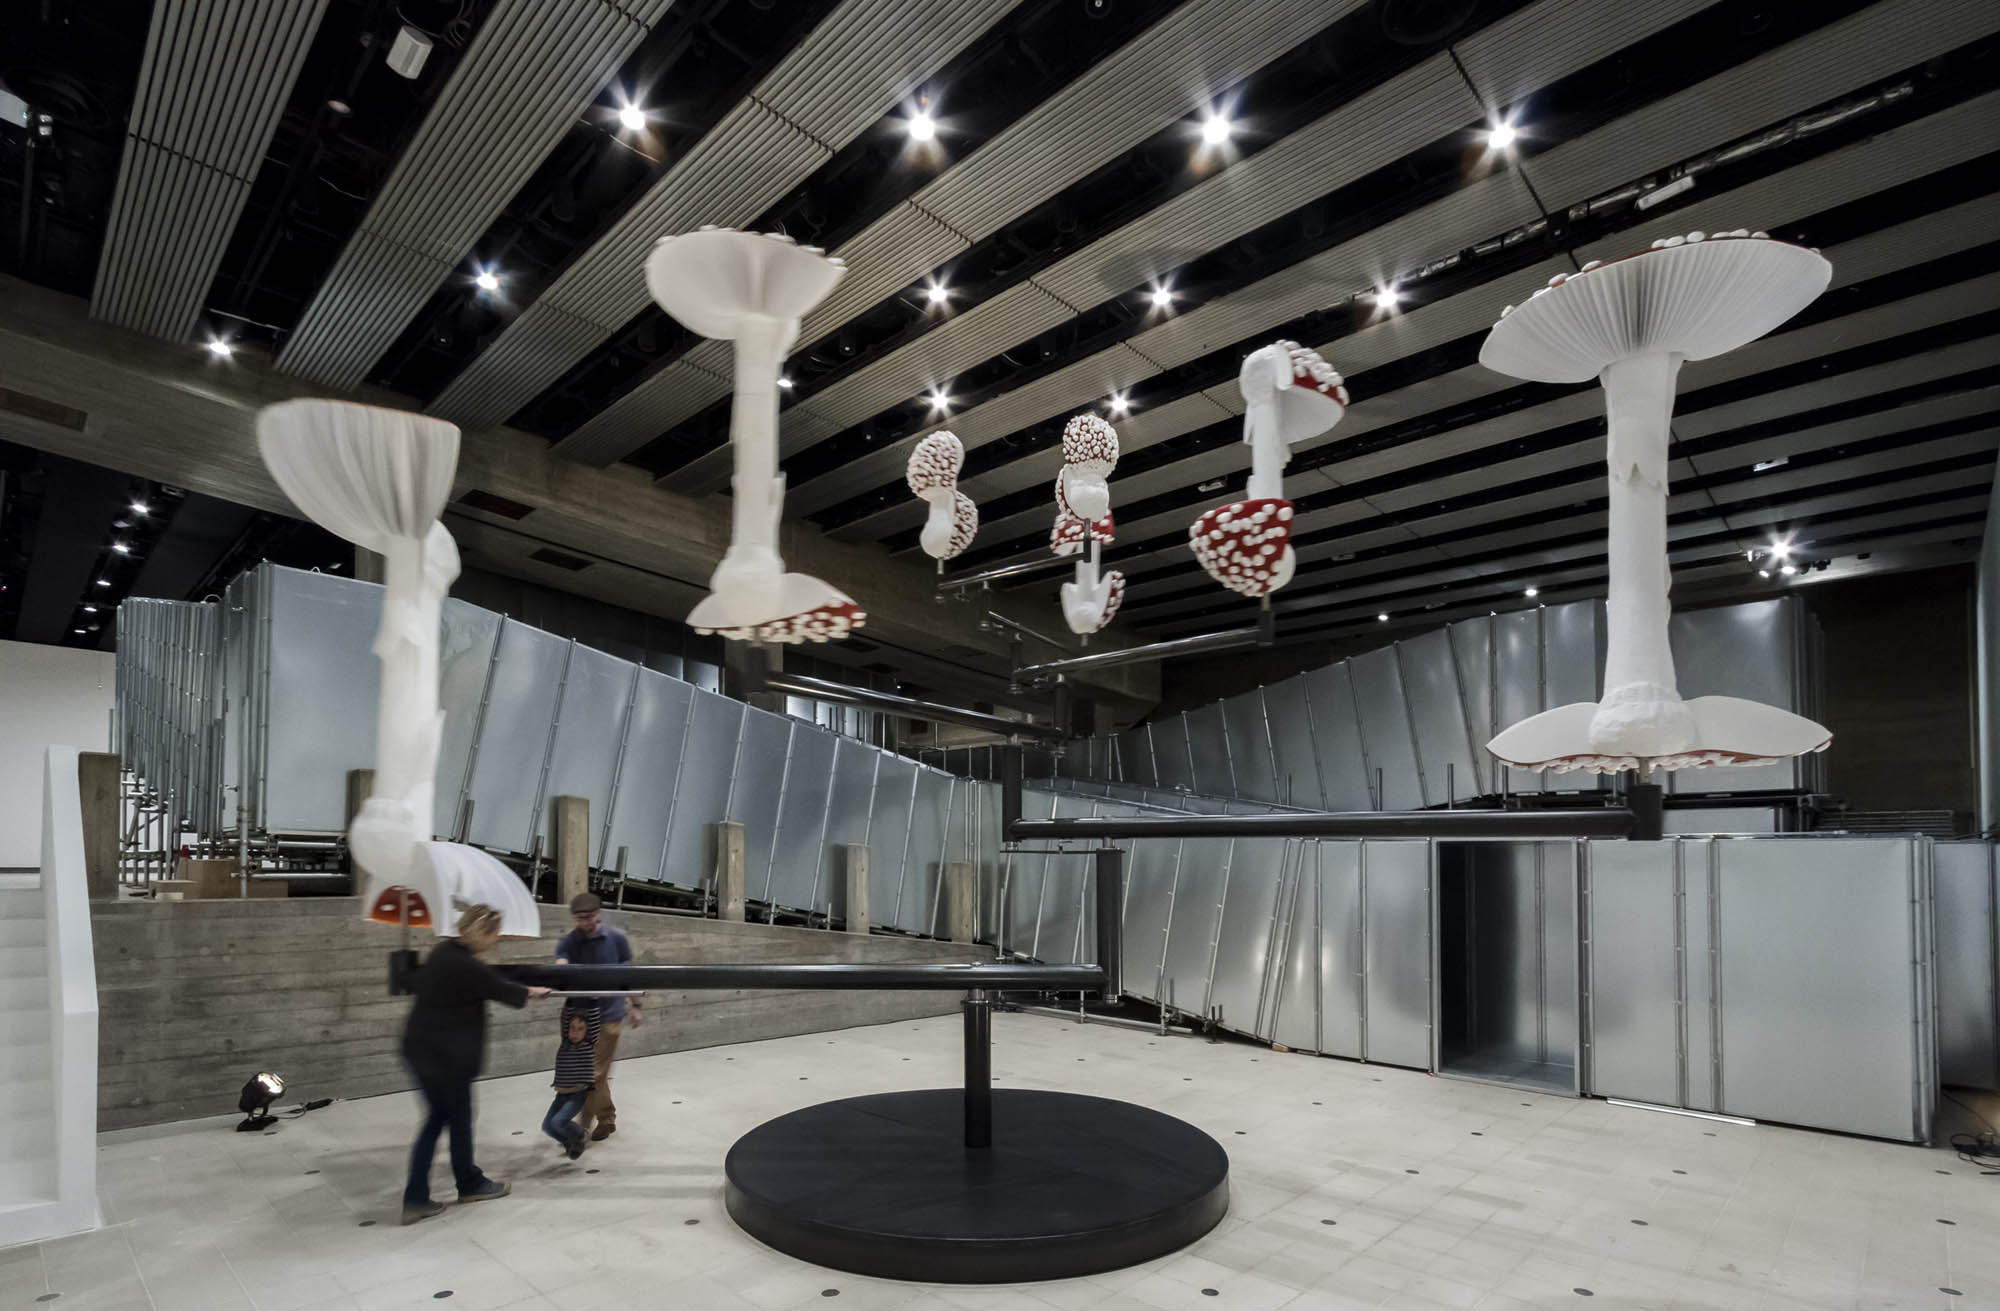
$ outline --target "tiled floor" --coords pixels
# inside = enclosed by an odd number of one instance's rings
[[[1793,1130],[1741,1127],[1261,1049],[1020,1015],[996,1017],[995,1072],[1003,1085],[1053,1087],[1142,1101],[1204,1126],[1234,1159],[1232,1212],[1215,1232],[1176,1257],[1090,1279],[1008,1288],[930,1287],[870,1280],[808,1266],[765,1249],[735,1229],[721,1207],[721,1159],[733,1138],[768,1117],[820,1099],[958,1080],[959,1025],[945,1018],[620,1063],[621,1133],[571,1165],[537,1131],[547,1079],[516,1077],[479,1086],[481,1164],[515,1181],[516,1195],[401,1229],[395,1224],[402,1161],[416,1111],[407,1095],[336,1104],[258,1136],[234,1134],[225,1120],[104,1136],[100,1177],[108,1228],[90,1235],[0,1251],[0,1311],[36,1306],[174,1311],[378,1311],[430,1305],[575,1311],[623,1307],[731,1311],[832,1305],[852,1311],[904,1308],[1304,1311],[1455,1308],[2000,1308],[2000,1181],[1944,1152]],[[451,1195],[440,1152],[440,1198]]]

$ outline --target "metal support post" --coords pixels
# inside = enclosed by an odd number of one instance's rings
[[[967,1149],[989,1149],[992,1138],[991,1040],[991,998],[985,989],[969,991],[962,1005],[964,1016],[964,1144]]]
[[[1122,884],[1123,853],[1121,848],[1107,846],[1095,852],[1096,929],[1096,964],[1104,971],[1105,979],[1101,999],[1115,1004],[1122,997]]]

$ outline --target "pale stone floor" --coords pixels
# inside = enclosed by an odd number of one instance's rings
[[[1002,1085],[1052,1087],[1143,1102],[1201,1125],[1233,1158],[1232,1210],[1220,1227],[1185,1252],[1144,1266],[1080,1280],[1002,1288],[898,1284],[815,1268],[766,1249],[737,1230],[723,1211],[721,1165],[729,1143],[762,1120],[817,1100],[958,1081],[961,1030],[953,1017],[651,1057],[619,1065],[620,1134],[571,1165],[536,1130],[548,1097],[546,1075],[488,1081],[477,1089],[482,1166],[515,1182],[515,1196],[403,1228],[395,1225],[402,1162],[417,1110],[410,1094],[339,1103],[257,1136],[232,1133],[228,1119],[104,1135],[99,1178],[108,1229],[0,1252],[0,1311],[36,1306],[204,1311],[376,1311],[432,1305],[572,1311],[625,1307],[733,1311],[831,1305],[842,1308],[1056,1308],[1335,1311],[1342,1308],[2000,1308],[2000,1180],[1943,1151],[1788,1129],[1729,1125],[1265,1049],[1021,1015],[997,1016],[995,1070]],[[451,1196],[441,1149],[438,1196]]]

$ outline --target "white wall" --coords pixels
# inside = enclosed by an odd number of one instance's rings
[[[1996,478],[1978,568],[1976,618],[1977,647],[1975,705],[1978,731],[1979,823],[1982,831],[1991,832],[2000,821],[2000,469],[1996,469]]]
[[[0,869],[40,867],[45,749],[52,744],[99,752],[108,749],[110,713],[114,702],[114,657],[113,653],[0,640]]]

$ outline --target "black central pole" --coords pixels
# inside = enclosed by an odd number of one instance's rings
[[[991,1050],[991,1002],[986,990],[973,990],[963,1000],[965,1057],[964,1066],[964,1136],[966,1149],[990,1149],[992,1136]]]
[[[1106,974],[1101,995],[1104,1002],[1117,1003],[1122,995],[1122,851],[1114,846],[1097,850],[1095,861],[1095,889],[1097,958],[1095,962]]]

